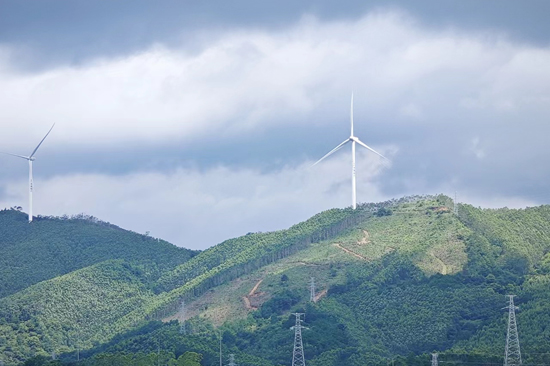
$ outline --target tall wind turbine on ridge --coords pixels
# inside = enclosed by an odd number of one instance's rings
[[[50,129],[44,137],[29,156],[25,156],[21,155],[2,152],[4,154],[5,154],[21,158],[27,160],[29,163],[29,209],[28,216],[29,224],[33,219],[33,200],[32,196],[33,192],[33,183],[32,164],[35,159],[34,155],[35,155],[37,151],[46,138],[48,136],[55,125],[55,122]]]
[[[379,156],[387,160],[384,156],[365,144],[361,141],[354,135],[353,116],[353,94],[352,92],[351,101],[351,110],[350,114],[351,126],[351,132],[350,137],[337,146],[332,150],[312,165],[314,166],[322,161],[340,149],[350,141],[352,145],[352,208],[356,210],[356,165],[355,160],[356,143],[360,145],[373,152]]]

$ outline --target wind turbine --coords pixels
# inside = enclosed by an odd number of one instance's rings
[[[29,164],[29,210],[28,217],[29,223],[33,221],[32,207],[33,199],[32,201],[33,187],[33,183],[32,164],[35,159],[34,155],[35,155],[37,151],[46,138],[48,136],[55,125],[55,122],[50,129],[44,137],[29,156],[25,156],[21,155],[2,152],[4,154],[5,154],[21,158],[27,160]]]
[[[356,165],[355,160],[356,143],[360,145],[373,152],[379,156],[387,160],[385,157],[361,141],[354,135],[353,120],[353,94],[352,92],[351,101],[351,111],[350,115],[351,125],[351,132],[350,137],[341,143],[328,153],[312,165],[314,166],[322,161],[340,149],[349,142],[351,142],[352,150],[352,208],[356,210]]]

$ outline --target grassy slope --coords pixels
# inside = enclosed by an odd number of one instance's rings
[[[466,259],[464,237],[470,232],[450,213],[438,210],[441,205],[434,201],[401,205],[391,216],[367,218],[335,239],[314,243],[299,252],[210,290],[186,306],[187,316],[208,320],[219,325],[229,320],[228,328],[235,330],[236,343],[231,346],[231,336],[227,340],[227,345],[235,353],[266,357],[272,364],[287,363],[292,335],[288,330],[287,317],[283,316],[274,322],[270,313],[263,314],[261,305],[278,298],[284,293],[298,294],[297,302],[293,304],[292,309],[306,308],[309,296],[308,287],[311,276],[315,277],[318,294],[344,286],[355,276],[362,281],[369,276],[361,273],[366,270],[380,275],[380,265],[388,267],[388,272],[396,271],[401,263],[382,264],[382,257],[413,258],[411,266],[417,269],[420,277],[438,279],[434,274],[443,272],[455,273],[463,269]],[[382,355],[432,349],[454,329],[454,318],[460,314],[461,308],[458,302],[438,310],[431,306],[430,312],[414,312],[415,308],[424,304],[418,299],[425,297],[425,302],[431,305],[445,302],[450,294],[458,298],[465,289],[458,291],[452,288],[431,297],[432,289],[427,284],[399,286],[392,290],[381,291],[386,279],[372,279],[363,287],[355,284],[341,293],[331,292],[315,306],[321,315],[312,321],[311,308],[307,311],[308,326],[314,334],[329,335],[327,339],[313,338],[305,333],[304,340],[310,362],[322,364],[322,359],[331,358],[336,349],[347,345]],[[411,336],[416,330],[409,328],[416,324],[423,326],[418,343]],[[396,317],[401,311],[404,302],[412,311],[406,319]],[[439,320],[432,326],[424,326],[434,315]],[[247,307],[244,297],[248,297],[251,306],[260,308],[259,312]],[[182,314],[176,314],[164,320],[180,318]],[[283,275],[288,276],[288,281],[280,281]],[[485,294],[480,290],[477,297],[481,297]],[[487,302],[477,304],[486,308]],[[380,287],[376,287],[375,281],[380,281]],[[331,321],[325,317],[335,317]],[[118,350],[126,348],[119,345]]]
[[[352,265],[361,267],[389,253],[397,253],[413,258],[418,267],[428,275],[439,273],[449,274],[461,271],[466,262],[465,242],[458,237],[464,237],[469,231],[454,216],[447,212],[437,213],[437,208],[441,206],[435,201],[404,204],[394,211],[393,215],[380,217],[374,216],[369,217],[344,234],[334,239],[312,244],[307,248],[287,257],[228,283],[212,289],[187,306],[187,317],[198,315],[211,320],[216,324],[221,324],[229,319],[244,318],[252,309],[247,309],[243,298],[252,290],[259,280],[263,280],[254,296],[250,296],[251,304],[257,307],[270,298],[270,294],[277,292],[283,288],[307,292],[311,276],[315,278],[318,292],[346,281],[344,267]],[[284,273],[292,280],[282,285],[280,278]],[[182,318],[179,313],[165,319],[168,320]]]

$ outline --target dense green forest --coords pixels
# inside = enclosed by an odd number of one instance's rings
[[[416,197],[359,206],[357,210],[329,210],[286,230],[270,233],[255,233],[229,240],[180,262],[167,265],[114,258],[32,285],[0,300],[0,358],[9,364],[27,361],[27,365],[76,364],[93,365],[218,365],[220,339],[225,363],[231,352],[239,365],[291,365],[294,318],[291,312],[305,312],[304,348],[308,364],[316,366],[356,365],[429,365],[431,352],[439,352],[439,362],[469,365],[501,364],[503,360],[507,315],[505,294],[516,294],[518,327],[525,365],[550,365],[550,206],[543,206],[519,210],[504,209],[490,210],[460,204],[458,216],[452,213],[452,201],[446,196]],[[181,313],[177,313],[183,298],[187,304],[185,333],[180,331]],[[316,302],[310,302],[309,283],[313,276],[316,284]],[[51,361],[52,351],[59,355],[59,360]]]
[[[177,247],[165,241],[128,231],[90,216],[80,215],[72,217],[36,217],[32,224],[28,224],[27,215],[15,209],[0,210],[0,298],[16,292],[36,283],[56,277],[106,260],[119,259],[154,263],[159,274],[183,263],[195,255],[195,251]]]
[[[11,362],[21,361],[36,354],[41,355],[64,352],[105,342],[120,332],[131,329],[148,320],[162,318],[179,306],[181,299],[194,297],[213,287],[287,256],[305,247],[311,242],[335,236],[358,222],[364,213],[348,210],[329,210],[287,230],[273,233],[256,233],[225,242],[188,259],[193,253],[185,250],[186,257],[179,261],[180,266],[176,266],[178,258],[169,254],[173,247],[149,238],[138,235],[119,246],[116,242],[100,243],[97,248],[100,253],[102,248],[109,248],[110,253],[125,252],[128,246],[142,247],[144,241],[147,246],[136,257],[128,256],[118,261],[107,261],[41,282],[0,300],[0,309],[5,309],[0,317],[3,333],[0,337],[0,351],[5,359]],[[111,230],[125,232],[108,224],[92,221],[93,227],[77,228],[71,237],[75,252],[90,250],[86,243],[104,240],[101,230],[105,227]],[[55,218],[47,218],[35,222],[58,226],[66,220]],[[192,276],[181,270],[182,266],[193,269]],[[92,230],[100,228],[98,236],[93,233],[80,231]],[[9,210],[3,212],[17,216],[20,212]],[[78,218],[67,223],[79,225]],[[166,256],[170,259],[163,263],[162,256]],[[102,316],[96,316],[100,310]]]

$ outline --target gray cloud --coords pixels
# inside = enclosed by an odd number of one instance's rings
[[[405,0],[334,1],[322,0],[291,1],[287,0],[269,3],[248,0],[205,2],[162,0],[152,2],[143,0],[125,1],[98,0],[93,2],[80,0],[71,1],[53,0],[39,2],[28,0],[0,0],[0,43],[16,46],[17,52],[12,56],[16,67],[27,69],[44,69],[60,64],[78,65],[100,56],[113,57],[142,51],[154,44],[179,45],[184,42],[189,50],[201,45],[196,43],[196,30],[212,29],[221,32],[235,27],[244,28],[280,29],[296,22],[306,13],[327,21],[338,20],[356,20],[366,13],[378,9],[404,9],[426,25],[437,28],[452,26],[473,31],[484,30],[508,33],[511,37],[540,44],[547,44],[550,40],[550,27],[545,17],[550,11],[550,4],[545,0],[532,0],[525,2],[510,0],[489,1],[465,0],[457,2],[443,2],[435,0],[419,0],[412,2]]]
[[[547,146],[550,87],[550,47],[519,40],[500,33],[451,27],[436,29],[400,11],[376,11],[355,19],[324,20],[308,16],[293,24],[272,29],[242,28],[196,34],[207,43],[189,53],[184,42],[151,46],[129,55],[92,57],[84,64],[63,64],[30,73],[13,70],[14,48],[4,45],[0,50],[0,143],[1,149],[23,154],[31,150],[54,120],[59,124],[39,152],[36,167],[37,210],[41,215],[86,212],[137,231],[148,231],[189,247],[204,247],[229,236],[285,227],[328,207],[349,205],[349,156],[343,153],[324,164],[320,173],[305,173],[306,167],[349,135],[349,94],[354,89],[356,132],[363,141],[392,155],[391,167],[381,168],[366,154],[361,167],[360,200],[367,201],[415,193],[459,192],[459,196],[476,204],[520,206],[550,201],[544,184],[549,178]],[[26,167],[23,162],[3,156],[0,160],[0,205],[9,206],[26,202]],[[215,222],[216,231],[204,233]]]
[[[350,201],[348,154],[343,154],[314,169],[309,168],[309,161],[300,165],[266,173],[253,169],[229,169],[225,167],[216,167],[203,171],[191,169],[180,169],[167,173],[136,173],[120,176],[110,176],[98,174],[78,174],[54,177],[41,181],[35,190],[35,207],[38,213],[61,215],[67,212],[84,212],[139,232],[151,231],[152,235],[163,237],[179,245],[191,248],[204,248],[231,237],[245,234],[250,231],[265,231],[285,228],[318,212]],[[359,165],[358,192],[363,200],[379,200],[383,198],[373,181],[386,166],[379,159],[360,153]],[[0,201],[0,205],[11,206],[26,199],[26,186],[24,180],[6,182],[7,197]]]

